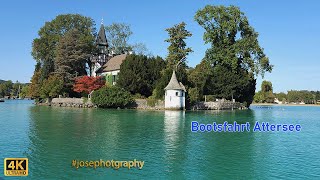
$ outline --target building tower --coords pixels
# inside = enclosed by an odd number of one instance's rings
[[[176,109],[176,110],[180,109],[185,109],[185,95],[186,90],[184,86],[181,82],[179,83],[176,76],[175,71],[173,71],[173,73],[169,83],[168,84],[165,88],[165,108],[168,109]]]
[[[108,45],[104,27],[103,22],[102,22],[95,44],[97,48],[97,52],[93,53],[92,57],[91,58],[91,76],[96,76],[96,71],[101,67],[109,60]]]

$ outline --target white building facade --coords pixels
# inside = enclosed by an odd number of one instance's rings
[[[118,55],[113,57],[104,65],[97,71],[97,75],[101,76],[105,76],[106,78],[106,83],[110,85],[115,85],[118,78],[118,75],[120,71],[120,67],[123,62],[126,59],[127,55],[125,54],[121,54],[123,55]]]
[[[169,83],[166,87],[165,90],[165,108],[168,109],[176,109],[176,110],[180,109],[185,109],[185,104],[186,90],[184,86],[181,82],[179,83],[176,77],[175,71],[173,71],[173,73]]]

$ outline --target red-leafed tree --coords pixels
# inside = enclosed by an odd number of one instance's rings
[[[105,80],[101,77],[97,77],[81,76],[82,77],[78,77],[75,81],[75,84],[73,86],[73,90],[80,93],[85,92],[89,94],[90,93],[94,90],[96,90],[100,88],[105,85]]]

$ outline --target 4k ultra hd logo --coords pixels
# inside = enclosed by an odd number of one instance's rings
[[[28,174],[28,159],[26,158],[5,158],[4,161],[4,175],[7,176],[27,176]]]

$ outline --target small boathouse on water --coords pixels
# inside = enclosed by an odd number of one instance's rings
[[[173,71],[172,76],[169,83],[168,84],[165,88],[165,108],[168,109],[176,109],[176,110],[180,109],[185,109],[185,102],[186,90],[184,86],[181,82],[178,82],[175,72],[176,71]]]

